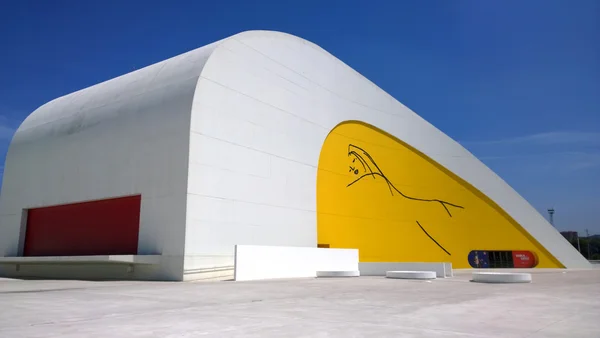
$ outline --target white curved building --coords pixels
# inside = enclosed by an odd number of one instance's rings
[[[0,201],[0,274],[12,275],[155,279],[176,280],[230,276],[235,244],[359,248],[361,262],[418,261],[450,261],[457,267],[479,266],[480,259],[497,268],[521,254],[536,261],[530,266],[580,268],[590,265],[565,239],[515,191],[463,147],[326,51],[304,39],[277,32],[251,30],[51,101],[34,111],[17,130],[7,155]],[[135,262],[135,270],[119,265]]]

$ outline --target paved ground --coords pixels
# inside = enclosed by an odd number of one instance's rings
[[[535,273],[533,284],[507,285],[469,283],[470,274],[458,272],[456,277],[428,282],[394,280],[372,277],[341,279],[314,279],[256,282],[215,282],[182,283],[47,281],[0,279],[0,337],[287,337],[600,337],[600,268],[586,271],[552,272]]]

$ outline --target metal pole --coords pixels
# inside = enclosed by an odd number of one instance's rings
[[[591,260],[590,247],[590,242],[589,233],[588,229],[585,229],[587,238],[587,246],[588,260]]]
[[[580,253],[581,255],[580,240],[578,233],[577,231],[577,238],[578,250]]]

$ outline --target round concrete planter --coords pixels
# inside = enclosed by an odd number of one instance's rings
[[[412,279],[423,280],[436,279],[436,272],[432,271],[386,271],[386,277],[396,279]]]
[[[532,280],[531,274],[527,273],[521,273],[499,272],[473,272],[472,277],[472,282],[487,283],[530,283]]]
[[[361,272],[357,271],[317,271],[317,277],[359,277]]]

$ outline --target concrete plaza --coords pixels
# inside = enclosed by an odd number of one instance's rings
[[[457,271],[453,278],[424,281],[391,280],[380,277],[365,277],[342,279],[312,279],[245,282],[193,282],[173,283],[165,282],[24,280],[0,279],[0,337],[305,337],[600,337],[600,269],[587,270],[554,270],[533,272],[533,284],[480,284],[470,282],[471,271]]]

